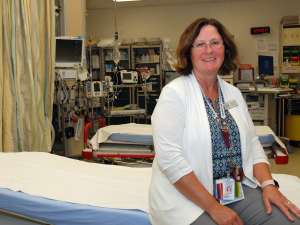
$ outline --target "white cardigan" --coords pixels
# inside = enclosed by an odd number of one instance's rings
[[[213,193],[212,151],[210,129],[207,115],[201,91],[193,74],[187,76],[182,76],[176,79],[164,87],[152,116],[153,135],[156,154],[152,169],[152,174],[149,197],[149,202],[150,218],[153,225],[189,225],[204,212],[203,210],[185,197],[177,190],[173,184],[183,176],[193,171],[198,178],[210,193]],[[225,103],[236,102],[236,106],[229,109],[229,111],[235,120],[239,129],[241,142],[243,167],[246,178],[243,183],[253,188],[257,187],[256,180],[253,176],[253,165],[260,162],[268,162],[263,149],[255,133],[254,125],[248,112],[247,106],[239,90],[235,87],[227,83],[218,77],[219,83],[224,97]]]

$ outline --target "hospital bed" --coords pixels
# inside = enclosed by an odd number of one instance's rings
[[[49,153],[27,152],[19,153],[0,153],[0,211],[6,212],[6,217],[0,213],[0,224],[4,224],[8,225],[13,224],[43,224],[76,225],[83,224],[92,225],[96,224],[107,225],[150,225],[148,214],[148,190],[151,174],[151,168],[135,168],[86,162],[55,155]],[[274,178],[279,181],[281,191],[287,195],[296,205],[300,206],[300,180],[298,177],[281,174],[273,174]],[[12,223],[3,223],[8,215],[18,218],[18,222]]]
[[[0,224],[42,224],[75,225],[79,224],[96,225],[150,225],[148,214],[148,197],[147,190],[149,185],[151,172],[151,168],[133,168],[110,165],[106,165],[86,162],[59,156],[48,153],[30,152],[22,152],[18,153],[0,153],[0,213]],[[13,219],[16,223],[10,223]]]
[[[47,153],[35,152],[22,152],[18,153],[0,153],[0,224],[50,224],[69,225],[84,224],[91,225],[95,224],[108,225],[150,225],[148,214],[148,188],[150,183],[151,171],[151,167],[141,168],[134,168],[121,166],[100,164],[76,160]],[[300,180],[298,177],[281,174],[273,174],[274,178],[279,181],[281,191],[298,206],[300,207]],[[263,132],[266,144],[274,139],[272,132],[266,133],[265,129],[256,132]],[[103,133],[99,133],[95,140],[103,138],[107,141],[111,135],[107,130]],[[146,138],[149,132],[149,126],[141,134],[151,144],[151,140]],[[18,221],[14,223],[8,223],[8,215]],[[124,142],[129,141],[122,136]],[[122,129],[118,128],[120,134]],[[95,145],[99,146],[97,140]],[[134,129],[138,127],[133,125]]]

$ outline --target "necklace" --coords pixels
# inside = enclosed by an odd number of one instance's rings
[[[226,121],[226,117],[224,105],[221,94],[221,91],[219,85],[218,86],[218,94],[219,92],[218,98],[220,114],[220,117],[217,113],[209,100],[207,96],[204,95],[204,98],[207,104],[211,110],[214,116],[214,117],[219,125],[222,135],[225,146],[229,149],[231,147],[229,130]]]
[[[217,113],[206,95],[205,95],[203,90],[197,77],[194,75],[196,78],[196,79],[198,82],[201,92],[204,97],[204,99],[211,111],[212,111],[214,119],[216,120],[219,125],[222,135],[224,143],[227,149],[228,149],[231,147],[229,130],[226,122],[226,118],[225,109],[223,101],[221,94],[221,89],[218,81],[218,84],[217,82],[218,90],[218,101],[219,103],[220,117]]]

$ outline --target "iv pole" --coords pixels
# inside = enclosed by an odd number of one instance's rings
[[[113,60],[115,64],[115,72],[119,71],[118,70],[118,66],[120,59],[120,54],[118,37],[117,24],[117,2],[118,1],[114,0],[114,30],[114,34],[113,51]]]

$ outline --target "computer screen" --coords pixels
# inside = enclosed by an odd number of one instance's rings
[[[56,40],[56,67],[73,67],[77,65],[82,65],[84,54],[84,41],[82,38],[62,37],[57,37]]]
[[[274,69],[273,56],[258,55],[258,72],[260,76],[269,75],[274,75]]]

